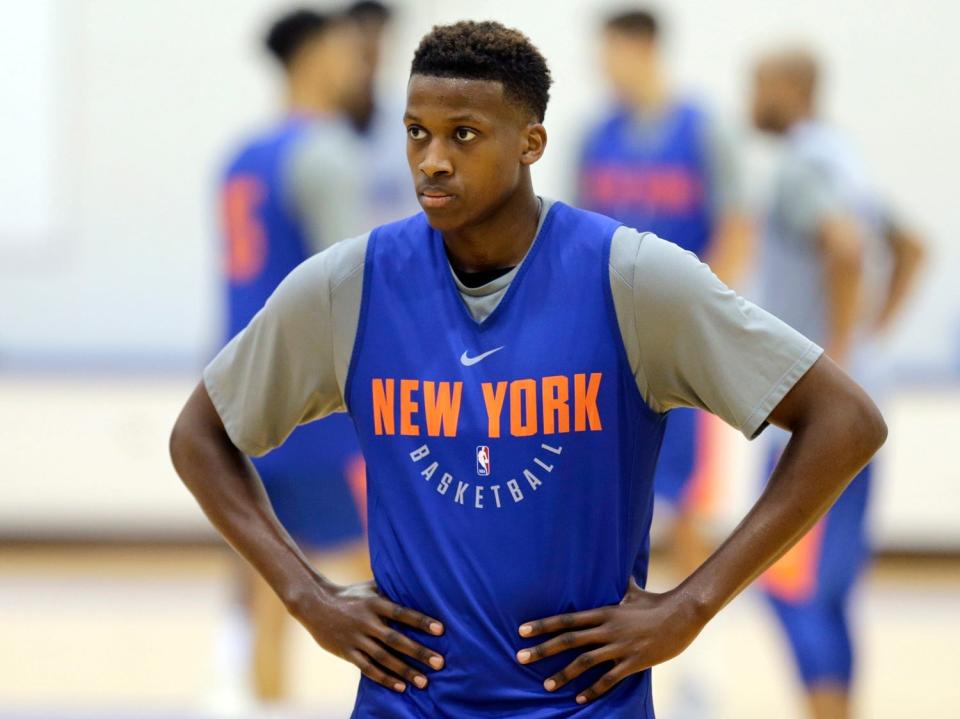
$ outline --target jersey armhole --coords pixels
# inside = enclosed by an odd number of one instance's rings
[[[626,226],[614,223],[612,230],[606,234],[603,250],[603,288],[609,332],[612,340],[617,346],[617,355],[624,372],[630,377],[630,391],[635,393],[637,399],[645,412],[654,418],[663,417],[665,413],[658,412],[651,407],[640,391],[633,373],[618,320],[616,305],[614,301],[610,273],[612,268],[610,263],[612,244],[617,231]],[[633,288],[631,284],[631,301],[633,294]]]
[[[364,339],[366,331],[372,270],[374,262],[374,254],[376,245],[380,232],[380,227],[370,233],[365,250],[360,306],[356,332],[346,375],[343,400],[348,415],[352,416],[350,402],[352,395],[352,390],[355,367],[357,363],[360,349]]]

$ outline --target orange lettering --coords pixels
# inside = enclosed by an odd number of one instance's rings
[[[543,378],[543,427],[544,434],[563,433],[569,432],[569,409],[568,405],[569,389],[569,382],[567,376],[548,376]]]
[[[373,410],[376,435],[386,434],[391,435],[395,434],[394,413],[394,379],[383,380],[375,377],[372,381],[372,390]]]
[[[419,385],[419,380],[400,379],[400,434],[406,436],[416,436],[420,434],[419,426],[413,423],[411,416],[419,410],[419,403],[413,401],[411,396],[412,392],[416,391]]]
[[[495,391],[492,383],[486,382],[482,383],[482,388],[488,419],[488,437],[493,438],[500,437],[500,418],[506,393],[507,382],[503,381],[497,383]]]
[[[537,433],[537,417],[536,394],[537,382],[533,379],[523,379],[510,382],[510,411],[511,435],[516,436],[529,436]],[[521,415],[521,405],[523,405],[523,411]]]
[[[585,374],[579,373],[574,375],[575,395],[575,431],[586,431],[588,420],[590,431],[598,431],[602,429],[601,423],[597,406],[597,399],[602,373],[591,373],[588,384]]]
[[[454,382],[451,396],[451,382],[440,382],[438,391],[437,383],[430,381],[424,381],[423,385],[424,401],[424,409],[426,417],[427,431],[428,436],[440,436],[442,426],[443,435],[447,437],[455,437],[457,433],[457,426],[459,417],[462,389],[462,381]]]

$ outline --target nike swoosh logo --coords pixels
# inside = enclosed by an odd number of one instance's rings
[[[471,366],[481,361],[487,357],[503,348],[503,346],[501,346],[488,351],[474,357],[468,357],[467,351],[464,351],[460,358],[461,363],[465,366]]]

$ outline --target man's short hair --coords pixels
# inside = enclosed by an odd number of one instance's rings
[[[640,36],[652,40],[657,38],[660,32],[660,25],[654,13],[647,9],[625,9],[608,15],[604,25],[605,29]]]
[[[325,30],[332,19],[330,15],[323,14],[309,9],[303,8],[291,11],[278,18],[270,27],[264,41],[266,47],[270,54],[286,67],[290,64],[293,58],[306,42]]]
[[[376,22],[381,24],[385,24],[391,19],[392,11],[390,7],[384,3],[377,0],[358,0],[350,5],[346,10],[346,14],[350,19],[361,22]]]
[[[411,68],[411,74],[441,77],[495,81],[502,83],[505,96],[524,105],[539,121],[543,121],[549,98],[549,90],[552,80],[545,58],[526,36],[520,32],[493,21],[464,21],[449,25],[437,25],[424,37],[415,52]]]

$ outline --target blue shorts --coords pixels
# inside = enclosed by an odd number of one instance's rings
[[[667,414],[666,427],[655,473],[654,486],[657,499],[668,503],[674,507],[685,506],[690,500],[694,478],[697,472],[703,432],[701,411],[689,408],[675,408]]]
[[[365,487],[362,458],[352,422],[346,414],[338,414],[298,427],[282,445],[265,456],[253,461],[263,481],[268,496],[278,518],[297,543],[306,549],[321,550],[360,539],[364,536],[364,517]]]
[[[853,675],[854,652],[850,629],[849,610],[851,593],[869,558],[869,545],[866,535],[865,521],[870,491],[872,470],[869,464],[854,479],[827,514],[800,542],[765,575],[761,584],[788,639],[800,676],[807,686],[831,684],[847,687]]]

